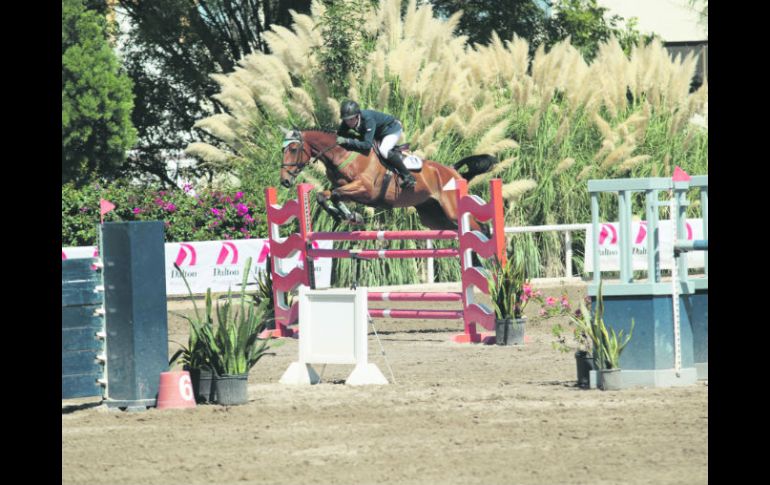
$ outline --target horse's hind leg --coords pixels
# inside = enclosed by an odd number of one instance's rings
[[[457,224],[456,219],[449,219],[445,212],[436,200],[432,199],[428,199],[427,201],[414,207],[416,208],[422,224],[430,229],[439,230],[457,230]]]

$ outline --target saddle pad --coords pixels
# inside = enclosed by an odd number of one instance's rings
[[[407,169],[412,170],[420,170],[423,164],[423,160],[419,157],[415,155],[409,155],[404,157],[403,162]]]

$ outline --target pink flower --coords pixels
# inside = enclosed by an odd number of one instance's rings
[[[192,188],[192,185],[188,183],[186,183],[185,185],[184,183],[183,189],[185,193],[189,192]]]
[[[243,216],[247,215],[249,211],[248,207],[245,204],[239,203],[237,205],[237,212],[238,216]]]
[[[530,284],[524,283],[522,287],[523,291],[523,294],[527,296],[528,297],[532,295],[532,288]]]
[[[547,306],[551,306],[555,305],[556,301],[557,300],[553,297],[547,297],[546,300],[546,304]]]
[[[247,214],[244,216],[244,220],[248,223],[246,224],[253,224],[254,222],[254,218]]]
[[[220,216],[220,212],[219,210],[215,208],[211,208],[210,210],[213,215],[218,217]]]
[[[570,306],[569,302],[566,296],[563,296],[561,300],[562,307],[569,308]]]
[[[170,212],[174,212],[176,209],[176,208],[175,204],[171,203],[169,203],[164,206],[164,209]]]
[[[242,198],[243,197],[243,193],[244,192],[240,191],[235,194],[235,198],[234,198],[236,201]]]
[[[142,208],[136,207],[132,209],[134,214],[139,214],[143,212]]]
[[[546,314],[546,313],[545,309],[541,308],[539,312],[540,317],[541,316],[545,316]]]

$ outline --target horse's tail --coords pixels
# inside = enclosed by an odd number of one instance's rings
[[[453,165],[453,168],[458,171],[463,178],[468,181],[472,180],[475,176],[483,174],[494,168],[492,167],[499,162],[497,158],[491,155],[485,154],[474,155],[464,158]],[[464,166],[468,166],[468,170],[464,173],[460,173],[460,169]]]

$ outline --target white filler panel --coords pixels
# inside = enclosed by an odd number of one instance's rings
[[[367,289],[360,287],[355,290],[337,288],[312,290],[305,286],[299,286],[299,361],[291,364],[280,380],[281,384],[316,384],[321,380],[310,364],[354,364],[355,368],[345,382],[349,385],[388,384],[387,380],[375,364],[368,362],[368,337],[367,333],[368,313]]]

